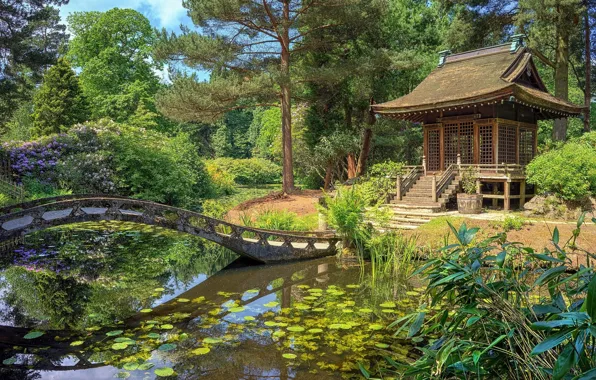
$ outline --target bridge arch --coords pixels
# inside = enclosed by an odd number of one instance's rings
[[[319,258],[335,254],[339,238],[318,233],[302,233],[266,230],[237,225],[203,215],[199,213],[157,203],[116,196],[100,195],[73,195],[43,199],[11,206],[0,209],[0,242],[37,231],[61,225],[93,221],[124,221],[156,226],[194,235],[219,244],[238,254],[263,263],[272,263]]]

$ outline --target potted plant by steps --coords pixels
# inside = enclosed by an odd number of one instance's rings
[[[475,167],[469,167],[463,170],[461,183],[462,185],[463,193],[458,193],[457,195],[458,209],[460,214],[479,214],[482,212],[483,198],[483,194],[476,194],[476,183],[477,175]]]

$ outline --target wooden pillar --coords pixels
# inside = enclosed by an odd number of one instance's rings
[[[509,211],[511,207],[510,208],[511,197],[510,199],[511,193],[511,183],[509,179],[504,182],[504,209],[505,211]]]
[[[520,165],[520,126],[518,121],[516,128],[516,146],[515,150],[516,154],[516,164]]]
[[[480,128],[477,122],[475,122],[474,125],[474,147],[473,151],[474,156],[473,161],[474,164],[480,164],[480,135],[479,128]]]
[[[481,194],[482,193],[481,188],[481,183],[480,179],[477,179],[476,182],[476,192],[477,194]]]
[[[498,128],[498,121],[496,118],[493,123],[493,156],[494,160],[493,164],[498,164],[499,162],[498,147],[499,149],[498,135],[499,137]]]
[[[402,199],[402,180],[401,175],[398,175],[397,180],[396,189],[397,193],[396,200],[401,201]]]
[[[445,170],[445,166],[444,149],[445,144],[444,143],[444,128],[442,123],[441,122],[439,130],[440,136],[440,170],[443,171]]]
[[[426,172],[428,169],[426,163],[424,159],[426,157],[428,157],[429,151],[428,141],[429,135],[429,131],[427,127],[423,127],[423,161],[424,171]]]
[[[523,208],[526,202],[526,181],[524,178],[520,183],[520,209],[524,209]]]
[[[498,185],[497,183],[493,183],[493,195],[498,195]],[[498,206],[498,199],[494,198],[493,197],[492,204],[493,208],[495,208],[495,210]]]
[[[432,200],[433,202],[437,202],[437,184],[436,175],[433,175],[432,178],[432,184],[431,188],[432,194]]]

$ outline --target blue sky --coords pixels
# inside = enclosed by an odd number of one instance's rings
[[[182,5],[182,0],[70,0],[69,4],[61,7],[60,10],[62,19],[65,21],[69,13],[79,11],[106,11],[115,7],[122,8],[129,8],[137,10],[148,18],[154,27],[160,28],[164,27],[170,30],[179,31],[179,24],[192,24],[185,10]]]

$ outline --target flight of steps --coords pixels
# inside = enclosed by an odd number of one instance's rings
[[[388,204],[383,206],[392,210],[392,216],[390,222],[384,229],[403,230],[413,230],[435,218],[442,216],[450,199],[457,193],[461,179],[458,175],[454,179],[446,188],[439,198],[437,202],[433,202],[432,197],[432,176],[422,176],[418,180],[403,197],[401,201],[393,200]]]

